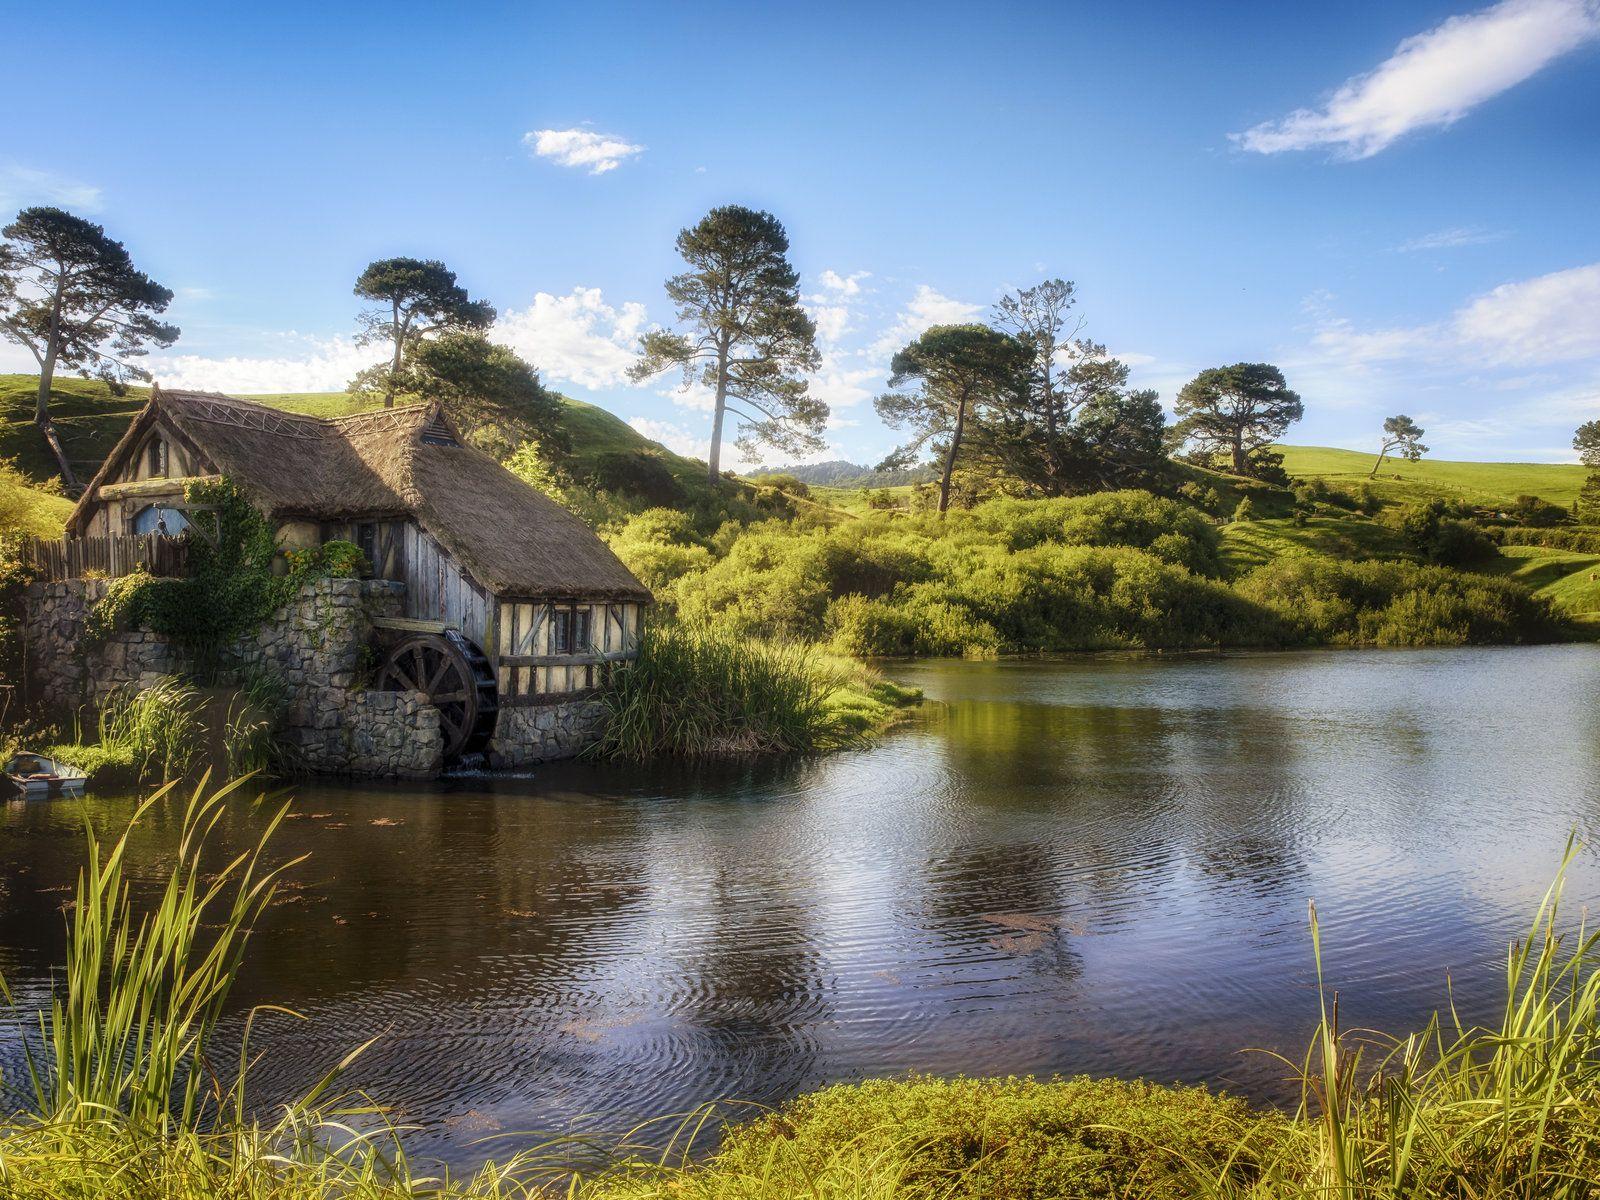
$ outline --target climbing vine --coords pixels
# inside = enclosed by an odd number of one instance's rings
[[[142,570],[112,581],[103,597],[90,612],[85,630],[91,642],[102,641],[118,628],[142,628],[165,635],[195,651],[214,653],[253,631],[313,578],[358,577],[366,567],[363,553],[349,542],[333,541],[319,547],[285,552],[288,572],[277,575],[272,568],[278,549],[272,525],[228,480],[187,484],[184,496],[190,506],[187,577],[159,579]]]

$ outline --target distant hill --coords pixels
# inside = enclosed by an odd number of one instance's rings
[[[832,460],[821,463],[753,468],[748,474],[753,477],[771,474],[790,475],[808,484],[843,488],[860,487],[893,487],[929,481],[937,478],[937,469],[929,463],[904,470],[882,471],[863,465],[841,460]]]

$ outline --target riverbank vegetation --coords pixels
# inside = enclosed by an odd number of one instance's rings
[[[828,750],[855,744],[895,723],[921,695],[892,683],[862,664],[823,653],[811,645],[757,640],[673,623],[646,629],[637,660],[626,670],[615,672],[600,696],[610,715],[602,740],[591,751],[594,757],[645,760],[660,757],[692,758]]]
[[[11,1011],[28,1053],[0,1121],[0,1193],[12,1200],[236,1200],[307,1200],[566,1195],[575,1200],[775,1200],[802,1195],[825,1200],[968,1200],[1121,1197],[1161,1200],[1464,1197],[1587,1200],[1600,1194],[1600,1007],[1599,934],[1571,926],[1562,909],[1560,874],[1505,962],[1502,1014],[1483,1027],[1460,1018],[1452,1005],[1408,1038],[1346,1030],[1322,974],[1316,911],[1310,925],[1319,988],[1308,995],[1316,1030],[1298,1071],[1301,1101],[1287,1111],[1265,1110],[1204,1088],[1101,1079],[881,1079],[823,1089],[768,1112],[725,1104],[638,1131],[596,1166],[593,1140],[554,1138],[506,1155],[469,1177],[454,1179],[405,1155],[405,1135],[377,1100],[344,1091],[340,1075],[362,1052],[356,1046],[295,1099],[256,1109],[247,1091],[257,1048],[224,1045],[218,1035],[256,923],[297,864],[273,860],[268,847],[287,808],[201,784],[186,801],[170,786],[151,795],[119,837],[104,846],[91,824],[68,922],[66,961],[47,1012]],[[141,821],[176,821],[182,828],[167,879],[130,891],[125,853]],[[224,854],[211,838],[231,808],[247,809],[261,832],[245,852]]]

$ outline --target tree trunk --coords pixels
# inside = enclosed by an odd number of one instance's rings
[[[966,404],[966,398],[964,393],[958,404],[955,425],[946,457],[941,478],[938,511],[941,519],[945,517],[948,509],[950,490],[954,464],[963,434]]]
[[[49,406],[54,374],[59,355],[64,284],[58,283],[53,303],[45,353],[40,362],[40,375],[36,401],[35,420],[57,462],[63,483],[70,492],[77,492],[78,482],[51,420]]]
[[[1233,473],[1239,476],[1246,476],[1248,467],[1248,459],[1244,448],[1242,431],[1234,436],[1232,448],[1232,463]]]
[[[720,450],[726,407],[727,385],[727,363],[729,348],[725,339],[719,342],[718,351],[714,414],[708,456],[708,478],[714,486],[720,478]]]
[[[1386,456],[1389,447],[1386,443],[1381,449],[1376,461],[1373,467],[1369,473],[1369,479],[1375,478],[1377,472]]]
[[[59,355],[62,315],[64,300],[64,283],[62,279],[63,271],[58,274],[44,354],[42,360],[36,402],[35,422],[43,428],[50,424],[49,404],[54,372]]]
[[[386,384],[384,403],[384,408],[393,408],[396,385],[401,368],[404,333],[400,323],[398,299],[392,302],[392,326],[394,345],[390,372]]]

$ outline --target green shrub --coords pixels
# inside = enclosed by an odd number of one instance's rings
[[[1516,497],[1506,510],[1507,515],[1521,525],[1539,528],[1565,524],[1571,519],[1567,509],[1534,495],[1523,494]]]
[[[1246,522],[1256,518],[1256,507],[1249,496],[1241,498],[1232,515],[1232,521],[1237,522]]]
[[[1285,558],[1253,571],[1237,585],[1242,597],[1273,612],[1297,640],[1308,643],[1395,646],[1490,644],[1514,644],[1557,636],[1559,624],[1548,603],[1512,581],[1403,562],[1347,562],[1329,558]]]
[[[754,1175],[777,1154],[792,1191],[769,1177],[767,1195],[809,1195],[804,1184],[844,1150],[895,1163],[900,1195],[1031,1200],[1146,1197],[1150,1200],[1184,1200],[1200,1180],[1222,1180],[1245,1189],[1281,1154],[1288,1121],[1256,1115],[1244,1102],[1195,1087],[1171,1087],[1109,1079],[914,1079],[907,1081],[878,1080],[829,1088],[801,1097],[773,1114],[733,1129],[706,1169],[727,1176]]]
[[[1557,528],[1537,529],[1518,527],[1495,527],[1485,531],[1492,540],[1502,545],[1528,545],[1570,550],[1582,553],[1600,554],[1600,529],[1565,529]]]
[[[683,488],[660,455],[639,448],[639,450],[605,452],[597,457],[592,468],[589,481],[595,488],[625,495],[654,506],[670,505],[683,499]]]

